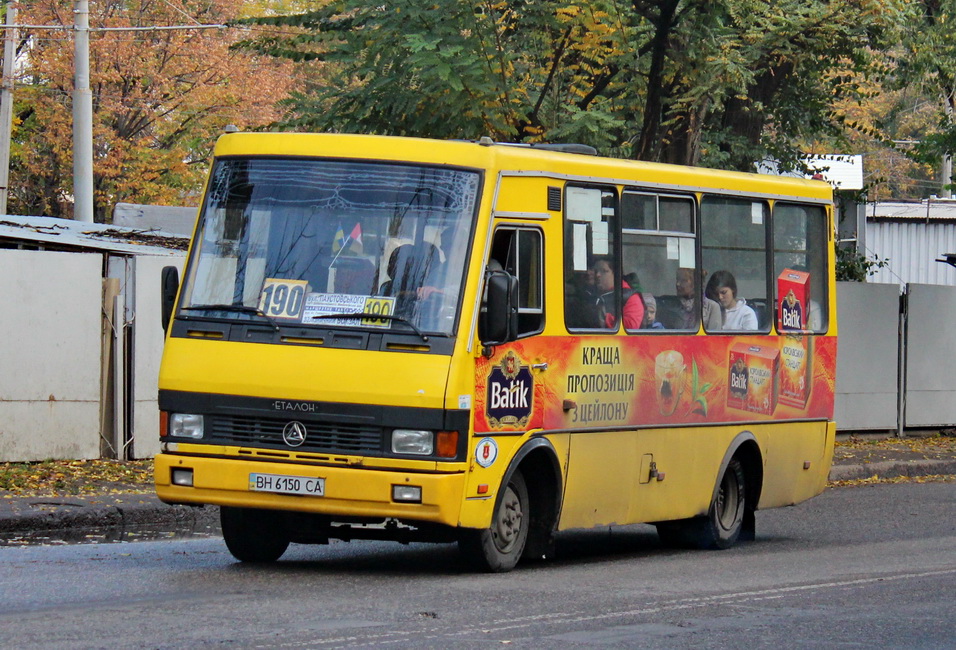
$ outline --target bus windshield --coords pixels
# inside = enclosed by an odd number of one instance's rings
[[[185,281],[181,309],[191,318],[259,320],[277,325],[384,329],[450,335],[454,330],[481,178],[476,171],[408,165],[316,159],[228,158],[218,160],[212,171],[195,247],[194,262]]]

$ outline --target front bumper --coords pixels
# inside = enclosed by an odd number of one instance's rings
[[[418,521],[454,526],[458,525],[466,479],[464,468],[448,468],[446,472],[424,471],[407,468],[371,468],[360,466],[334,466],[226,457],[211,457],[187,453],[159,453],[154,460],[156,493],[166,503],[199,505],[204,504],[304,512],[343,517],[394,518],[406,521]],[[324,496],[291,495],[251,491],[249,477],[253,472],[326,479]],[[421,503],[394,502],[392,498],[393,485],[421,486]],[[172,485],[171,477],[173,468],[192,470],[193,486]],[[433,468],[436,463],[425,463]]]

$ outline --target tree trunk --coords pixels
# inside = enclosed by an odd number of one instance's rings
[[[670,37],[674,28],[674,19],[680,0],[665,0],[659,3],[657,16],[652,20],[655,30],[650,51],[651,59],[647,82],[647,100],[644,108],[641,131],[632,155],[636,160],[659,161],[662,148],[662,123],[665,110],[664,99],[667,93],[664,81],[664,71]]]

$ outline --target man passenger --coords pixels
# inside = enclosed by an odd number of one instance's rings
[[[680,303],[678,309],[671,314],[670,322],[664,322],[668,329],[697,330],[699,326],[697,310],[697,301],[702,300],[702,312],[704,327],[708,332],[722,329],[722,320],[720,307],[717,302],[704,296],[702,291],[697,289],[695,279],[695,270],[691,268],[678,268],[676,276],[676,292]]]

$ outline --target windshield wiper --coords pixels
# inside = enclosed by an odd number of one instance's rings
[[[276,332],[281,331],[278,323],[271,317],[263,312],[258,308],[244,305],[224,304],[204,304],[185,307],[181,309],[185,311],[202,310],[215,310],[239,313],[244,313],[259,316],[265,319],[273,328]]]
[[[424,342],[428,342],[429,337],[408,319],[401,316],[386,314],[379,314],[368,312],[350,312],[352,313],[329,314],[323,314],[312,316],[312,319],[359,319],[364,318],[394,321],[400,322],[409,326]]]

